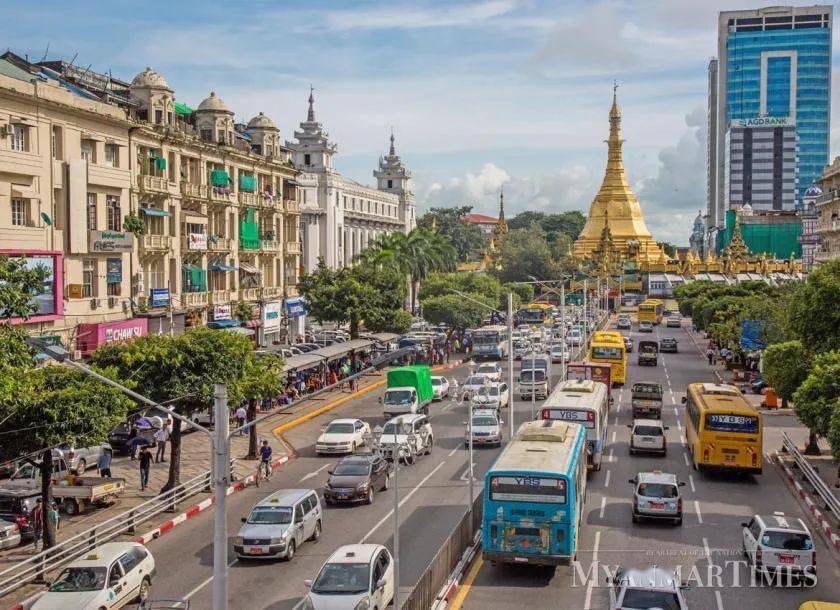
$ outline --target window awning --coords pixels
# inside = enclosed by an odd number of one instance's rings
[[[239,268],[243,271],[250,274],[255,274],[262,275],[262,271],[256,267],[250,264],[244,262],[240,262]]]
[[[36,191],[31,188],[25,187],[17,186],[13,184],[11,187],[11,196],[16,198],[33,199],[40,200],[40,194]]]
[[[185,115],[193,114],[194,110],[186,105],[175,101],[174,104],[174,109],[176,114]]]
[[[182,216],[185,220],[189,218],[193,219],[200,223],[208,223],[208,216],[200,212],[193,211],[189,210],[182,210]]]
[[[220,320],[218,321],[212,321],[207,324],[208,327],[214,329],[223,329],[237,327],[239,326],[239,320]]]
[[[150,216],[167,217],[171,216],[171,213],[167,211],[154,208],[145,208],[141,207],[140,210],[144,215]]]
[[[208,270],[219,271],[234,271],[238,270],[238,267],[229,265],[215,264],[211,264],[213,265],[208,265]]]
[[[251,329],[247,328],[239,327],[231,327],[227,329],[228,331],[247,336],[251,336],[255,335],[255,331]]]

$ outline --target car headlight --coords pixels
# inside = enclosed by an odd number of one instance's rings
[[[354,610],[369,610],[370,606],[370,601],[369,597],[366,597],[361,600],[355,605]]]
[[[279,544],[283,544],[285,541],[285,533],[284,535],[280,537],[270,538],[270,544],[274,545]]]
[[[234,538],[234,544],[239,545],[243,545],[244,543],[243,538],[240,536],[238,536]]]
[[[302,608],[304,610],[315,610],[315,607],[310,596],[308,595],[304,598]]]
[[[365,481],[360,483],[356,486],[358,490],[359,489],[363,490],[368,488],[369,484],[369,482],[367,481]]]

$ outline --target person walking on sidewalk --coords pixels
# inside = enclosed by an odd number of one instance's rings
[[[41,540],[44,524],[42,498],[39,496],[36,501],[35,505],[30,514],[30,519],[33,530],[33,549],[37,552],[39,543]]]
[[[98,458],[97,465],[101,478],[109,478],[112,476],[110,467],[112,459],[112,453],[111,448],[106,446],[107,447],[103,447],[102,452]]]
[[[246,434],[246,429],[242,426],[244,426],[247,420],[247,413],[244,407],[241,405],[235,410],[235,418],[237,423],[237,427],[241,429],[239,435],[241,436]]]
[[[51,522],[56,533],[59,531],[59,521],[60,523],[59,514],[59,510],[58,505],[54,500],[49,509],[49,518]]]
[[[169,434],[167,425],[164,425],[156,431],[154,436],[157,448],[155,458],[155,463],[166,462],[165,455],[165,449]]]
[[[714,351],[711,347],[711,346],[707,348],[706,353],[709,365],[713,365],[714,361]]]
[[[148,484],[150,469],[153,457],[147,446],[143,447],[139,456],[140,478],[141,491],[144,491]]]

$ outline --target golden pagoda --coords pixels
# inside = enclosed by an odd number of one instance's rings
[[[497,224],[493,232],[493,236],[498,244],[508,232],[508,228],[504,214],[504,200],[503,187],[500,191],[500,209]]]
[[[612,107],[609,115],[610,131],[608,142],[608,161],[603,181],[599,191],[591,205],[585,226],[574,245],[574,255],[579,258],[589,258],[598,253],[604,231],[608,227],[614,249],[628,260],[640,264],[666,261],[668,257],[652,237],[645,224],[639,202],[626,181],[621,152],[622,144],[620,128],[621,114],[617,104],[615,86]]]

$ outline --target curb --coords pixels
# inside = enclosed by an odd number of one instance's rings
[[[696,348],[700,354],[701,358],[706,358],[706,354],[700,347],[694,337],[694,333],[692,333],[690,329],[684,329],[692,341]],[[717,369],[713,368],[712,371],[715,376],[718,380],[719,385],[725,383]]]
[[[472,566],[474,559],[478,556],[478,552],[481,545],[481,529],[476,532],[473,545],[466,549],[458,563],[455,567],[449,578],[441,589],[432,605],[430,606],[431,610],[444,610],[451,603],[459,589],[460,585]]]
[[[812,516],[816,521],[836,551],[840,552],[840,537],[823,514],[817,507],[816,503],[808,492],[807,492],[796,478],[793,472],[781,458],[778,449],[775,453],[776,460],[784,471],[789,483],[793,486],[800,498],[807,506]]]
[[[157,527],[139,536],[131,539],[134,542],[145,544],[160,537],[175,527],[200,513],[214,505],[215,501],[215,495],[205,499],[173,518],[163,523]],[[227,490],[227,495],[230,495],[244,488],[253,481],[255,475],[252,474],[239,481],[234,482]],[[287,455],[272,463],[270,467],[274,470],[288,463],[294,457]]]

